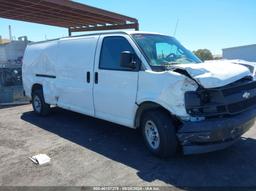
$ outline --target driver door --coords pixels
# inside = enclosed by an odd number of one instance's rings
[[[95,113],[96,117],[120,124],[130,127],[133,127],[134,112],[136,105],[136,101],[138,81],[138,71],[134,71],[126,68],[122,68],[120,65],[121,52],[125,51],[129,51],[135,53],[134,49],[131,44],[131,40],[125,35],[111,36],[107,36],[101,35],[99,42],[99,48],[96,62],[95,67],[95,81],[93,93],[94,93],[94,99]]]

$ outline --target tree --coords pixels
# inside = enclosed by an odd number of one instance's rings
[[[208,60],[213,60],[213,56],[210,50],[206,49],[199,49],[195,51],[192,52],[203,61]]]

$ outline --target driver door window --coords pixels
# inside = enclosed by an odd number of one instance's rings
[[[106,37],[104,38],[101,52],[100,61],[100,69],[109,70],[123,70],[127,71],[129,69],[121,67],[120,64],[121,53],[124,51],[129,51],[132,53],[134,53],[134,51],[132,47],[127,40],[123,37],[117,36],[113,36],[115,37]]]

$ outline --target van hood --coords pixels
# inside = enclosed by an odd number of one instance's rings
[[[173,71],[184,74],[187,73],[189,77],[193,78],[196,82],[205,88],[215,88],[224,86],[239,80],[247,76],[251,76],[251,74],[248,68],[242,65],[235,64],[228,61],[209,61],[211,62],[207,62],[195,64],[183,64],[175,65]]]

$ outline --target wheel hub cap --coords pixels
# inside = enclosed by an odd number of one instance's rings
[[[151,148],[152,147],[153,149],[157,149],[159,147],[160,143],[160,139],[158,130],[154,122],[152,121],[147,121],[145,127],[145,132],[146,138]]]
[[[34,101],[34,107],[37,112],[40,112],[41,110],[41,102],[39,97],[37,96],[35,96]]]

